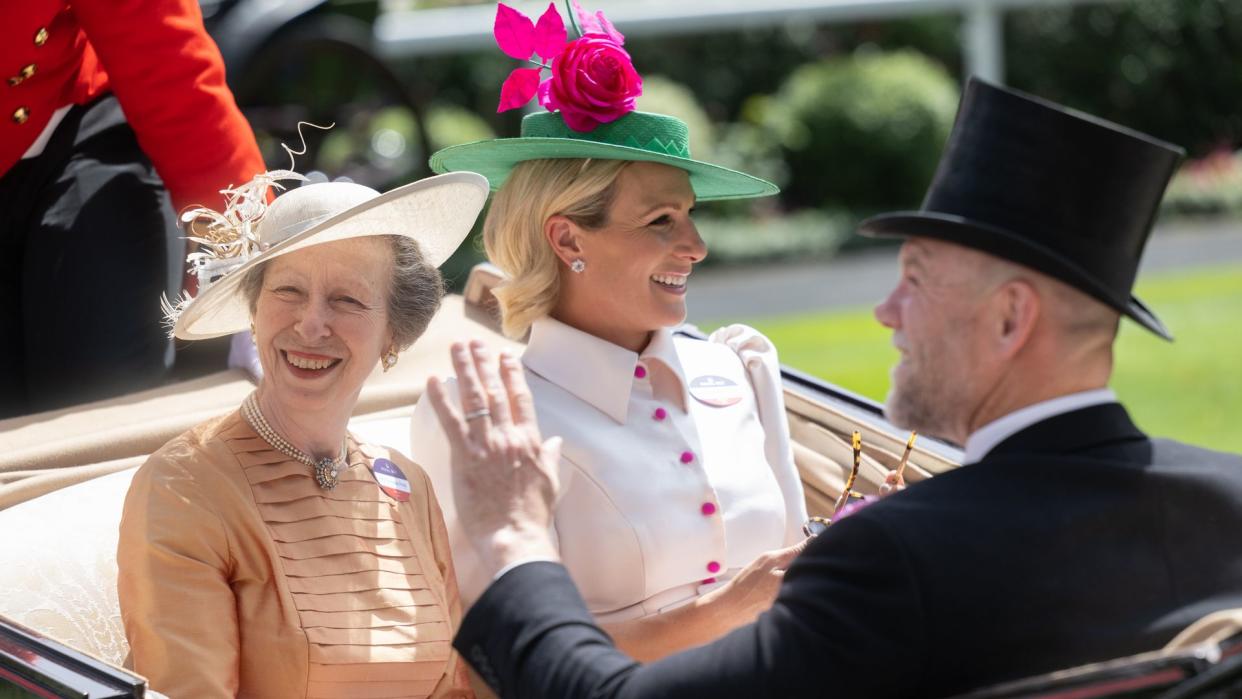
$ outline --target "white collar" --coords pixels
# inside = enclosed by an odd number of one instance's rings
[[[1099,388],[1065,395],[1030,405],[1014,411],[987,424],[972,433],[966,441],[964,448],[963,464],[973,463],[979,461],[1004,440],[1025,428],[1051,417],[1095,405],[1116,402],[1117,398],[1113,391],[1107,388]]]
[[[653,359],[663,362],[677,378],[684,392],[684,373],[675,348],[672,331],[666,327],[655,331],[641,355],[549,317],[543,317],[533,322],[523,360],[524,365],[533,372],[608,415],[621,425],[625,423],[637,365]]]

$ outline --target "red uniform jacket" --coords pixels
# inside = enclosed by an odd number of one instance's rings
[[[197,0],[0,0],[3,9],[0,37],[0,173],[7,172],[31,146],[57,108],[71,104],[83,104],[110,90],[115,94],[142,147],[160,174],[178,210],[195,203],[218,209],[224,204],[218,191],[231,184],[241,184],[265,168],[254,137],[226,85],[222,59],[215,44],[205,31]]]

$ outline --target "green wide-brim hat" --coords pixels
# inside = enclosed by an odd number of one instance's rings
[[[527,160],[585,158],[654,162],[686,170],[698,201],[706,201],[762,197],[779,193],[779,188],[770,182],[741,172],[693,159],[690,154],[687,125],[676,117],[635,111],[587,132],[577,132],[567,126],[559,113],[546,112],[527,115],[522,120],[520,137],[485,140],[447,147],[433,154],[430,159],[430,168],[437,173],[472,171],[486,176],[492,191],[498,190],[504,183],[515,165]]]

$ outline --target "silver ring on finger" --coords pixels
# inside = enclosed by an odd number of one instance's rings
[[[485,417],[489,417],[491,413],[489,408],[484,407],[469,412],[464,415],[464,420],[469,421],[479,418]]]

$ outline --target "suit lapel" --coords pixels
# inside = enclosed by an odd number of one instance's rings
[[[1146,435],[1134,424],[1124,407],[1116,402],[1092,406],[1054,416],[1030,426],[1008,437],[985,455],[984,460],[1013,453],[1073,453],[1097,448],[1116,443],[1146,439]]]

